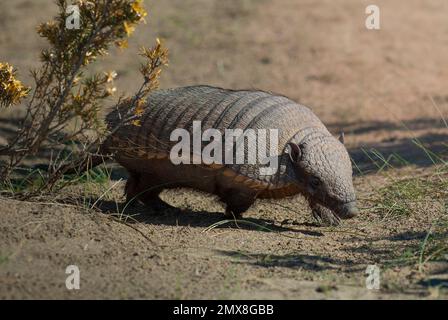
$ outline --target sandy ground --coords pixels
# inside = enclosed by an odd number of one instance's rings
[[[372,207],[371,200],[376,191],[394,178],[430,174],[434,169],[428,156],[410,140],[416,138],[442,157],[446,153],[448,130],[443,122],[448,110],[448,54],[447,1],[437,0],[426,3],[417,0],[401,1],[375,1],[381,9],[381,31],[368,31],[364,25],[366,1],[244,0],[168,0],[147,2],[152,17],[135,35],[128,50],[115,52],[96,68],[118,70],[118,90],[132,92],[139,85],[138,64],[135,53],[139,44],[150,45],[156,36],[164,38],[171,53],[170,66],[163,75],[162,88],[205,83],[230,88],[257,88],[281,93],[311,107],[333,133],[345,130],[348,150],[357,165],[355,183],[363,210],[360,216],[335,229],[316,227],[302,198],[260,202],[244,215],[251,224],[226,224],[210,229],[213,224],[223,220],[222,206],[209,196],[186,190],[166,191],[163,199],[180,209],[157,212],[135,205],[121,214],[122,175],[118,169],[109,185],[90,189],[82,185],[79,190],[31,203],[0,198],[0,298],[162,298],[181,299],[254,298],[293,299],[297,298],[376,299],[447,298],[448,260],[419,265],[401,262],[407,252],[417,252],[431,224],[446,212],[441,203],[427,199],[407,217],[390,217]],[[19,68],[22,80],[31,84],[26,70],[36,66],[38,51],[46,45],[36,34],[34,27],[38,22],[47,20],[55,9],[50,0],[40,1],[17,0],[0,2],[0,60],[9,62]],[[409,162],[405,167],[378,174],[374,169],[374,149],[388,157],[396,153]],[[65,286],[67,265],[77,265],[81,273],[81,290],[68,291]],[[367,290],[365,268],[372,264],[379,266],[381,273],[381,290]],[[10,111],[0,116],[1,141],[15,130]],[[81,204],[73,205],[74,194],[79,196]],[[447,238],[446,229],[435,235]],[[110,187],[107,196],[95,202]]]

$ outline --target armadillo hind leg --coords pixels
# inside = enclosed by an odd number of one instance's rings
[[[255,196],[241,191],[242,190],[232,189],[230,190],[226,190],[220,197],[222,201],[226,204],[226,208],[225,215],[228,218],[236,219],[241,218],[243,213],[251,207],[255,201]]]
[[[322,226],[336,226],[340,224],[340,218],[334,214],[331,210],[324,206],[320,204],[312,202],[310,202],[310,206],[312,211],[312,214],[317,223]]]

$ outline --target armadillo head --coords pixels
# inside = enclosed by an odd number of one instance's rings
[[[331,210],[339,217],[343,219],[347,219],[355,216],[358,212],[356,205],[356,197],[352,177],[352,167],[350,158],[344,145],[332,136],[322,137],[301,141],[300,144],[290,143],[290,157],[294,166],[298,183],[311,200],[320,204]]]

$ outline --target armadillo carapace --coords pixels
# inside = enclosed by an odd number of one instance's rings
[[[315,217],[325,224],[337,224],[341,218],[351,218],[357,213],[355,192],[353,187],[351,162],[345,145],[331,135],[324,125],[310,109],[283,96],[260,91],[244,90],[229,90],[207,86],[191,86],[152,92],[138,126],[131,124],[123,126],[112,134],[103,144],[103,150],[113,155],[114,159],[130,172],[125,190],[128,201],[135,198],[148,205],[160,204],[159,193],[165,188],[188,187],[215,194],[226,204],[226,215],[239,216],[251,206],[257,198],[280,198],[302,193],[307,199]],[[171,141],[174,130],[183,128],[192,138],[195,134],[194,123],[200,121],[202,133],[209,129],[218,129],[224,139],[226,129],[241,129],[245,132],[251,129],[256,132],[267,132],[266,130],[277,130],[278,138],[276,148],[269,156],[278,161],[278,169],[272,174],[262,174],[260,168],[267,164],[255,163],[207,163],[203,162],[174,164],[169,154],[179,140]],[[112,129],[120,120],[122,107],[111,112],[107,117],[108,124]],[[209,142],[201,140],[200,147],[205,148]],[[246,153],[254,153],[244,144]],[[268,150],[272,141],[267,137]]]

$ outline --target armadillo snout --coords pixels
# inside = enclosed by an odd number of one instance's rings
[[[349,202],[342,205],[341,209],[338,213],[338,216],[343,219],[349,219],[355,217],[359,212],[358,207],[357,209],[356,201],[351,201],[353,202]]]

